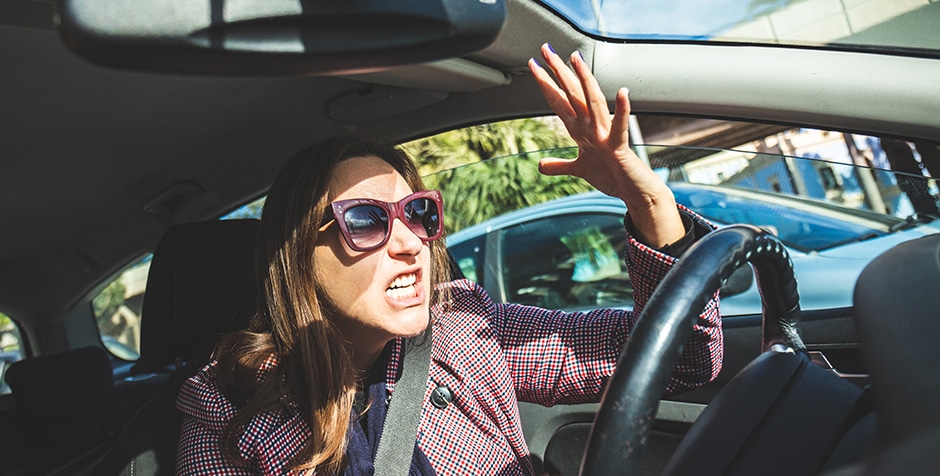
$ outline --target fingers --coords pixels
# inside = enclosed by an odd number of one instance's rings
[[[577,122],[585,121],[582,125],[592,124],[597,132],[605,133],[611,128],[611,118],[606,98],[591,70],[579,52],[572,53],[570,59],[570,68],[553,50],[548,43],[542,45],[540,52],[545,63],[551,71],[551,76],[535,60],[530,60],[529,67],[552,108],[570,129]]]
[[[556,79],[560,87],[566,94],[571,108],[578,117],[583,117],[587,115],[587,105],[580,79],[564,62],[552,49],[548,43],[542,45],[541,49],[541,53],[544,60]]]
[[[576,166],[576,162],[572,160],[552,157],[541,158],[539,162],[538,167],[539,172],[545,175],[551,176],[564,175],[578,175],[574,169]]]
[[[587,112],[594,123],[606,128],[610,126],[610,113],[607,105],[607,101],[596,79],[580,53],[575,52],[571,56],[571,63],[580,81],[581,89],[587,105]]]
[[[615,111],[610,128],[610,134],[608,142],[611,147],[616,149],[623,145],[629,145],[629,118],[631,113],[631,109],[629,99],[629,90],[626,88],[620,88],[617,93],[615,99]]]
[[[566,93],[560,88],[556,84],[554,80],[534,59],[530,59],[528,65],[550,107],[564,121],[577,115],[571,107]]]

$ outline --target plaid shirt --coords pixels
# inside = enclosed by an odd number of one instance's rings
[[[467,279],[450,282],[454,299],[436,309],[430,370],[417,438],[418,443],[439,475],[530,475],[534,472],[521,428],[517,400],[545,405],[598,402],[640,310],[676,259],[648,248],[631,238],[626,258],[634,285],[635,312],[607,309],[578,313],[568,313],[518,305],[494,303],[482,288]],[[261,413],[251,420],[239,440],[239,451],[249,466],[237,465],[223,459],[219,447],[219,434],[237,409],[218,391],[213,362],[185,384],[181,390],[177,405],[187,415],[182,426],[177,469],[179,474],[286,474],[288,460],[299,451],[311,432],[297,411]],[[723,345],[717,297],[707,304],[674,370],[666,393],[683,391],[708,382],[720,373]],[[386,377],[388,389],[392,392],[399,373],[401,341],[393,348]],[[431,391],[445,385],[453,394],[453,402],[442,409],[431,404]],[[260,370],[259,378],[278,363],[272,356]],[[706,224],[695,216],[698,227]]]

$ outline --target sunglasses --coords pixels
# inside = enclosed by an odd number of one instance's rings
[[[443,233],[443,213],[442,198],[439,191],[431,190],[413,193],[396,202],[387,202],[371,199],[358,199],[342,200],[330,203],[331,208],[327,210],[328,215],[319,229],[322,233],[333,221],[337,223],[345,240],[351,249],[358,251],[369,251],[377,249],[385,245],[390,237],[393,219],[398,218],[423,242],[429,242],[438,239]]]

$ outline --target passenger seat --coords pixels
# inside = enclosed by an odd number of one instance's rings
[[[259,220],[247,219],[201,222],[176,225],[167,231],[154,252],[143,304],[141,326],[141,356],[133,371],[138,374],[171,372],[167,385],[134,415],[120,436],[106,463],[105,475],[174,475],[178,436],[182,415],[174,406],[179,385],[208,361],[213,346],[218,337],[229,331],[245,327],[257,307],[258,295],[254,256]]]
[[[101,347],[85,347],[50,355],[24,359],[13,364],[7,372],[6,379],[11,388],[16,407],[11,413],[14,428],[3,428],[4,432],[15,433],[18,437],[13,447],[3,448],[2,473],[8,475],[94,474],[120,430],[120,426],[113,413],[114,408],[112,368],[107,354]]]

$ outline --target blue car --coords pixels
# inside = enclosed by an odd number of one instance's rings
[[[457,232],[448,238],[449,248],[465,276],[478,282],[500,301],[571,310],[632,305],[632,286],[622,259],[626,243],[622,222],[626,208],[620,200],[595,191],[558,199],[509,213]],[[740,223],[752,224],[769,230],[786,245],[794,265],[803,310],[852,307],[852,291],[857,277],[870,260],[899,243],[940,231],[940,225],[930,217],[907,219],[801,197],[732,187],[686,183],[670,183],[677,202],[695,211],[719,226]],[[747,268],[734,275],[722,290],[721,309],[724,316],[761,313],[761,299]]]

